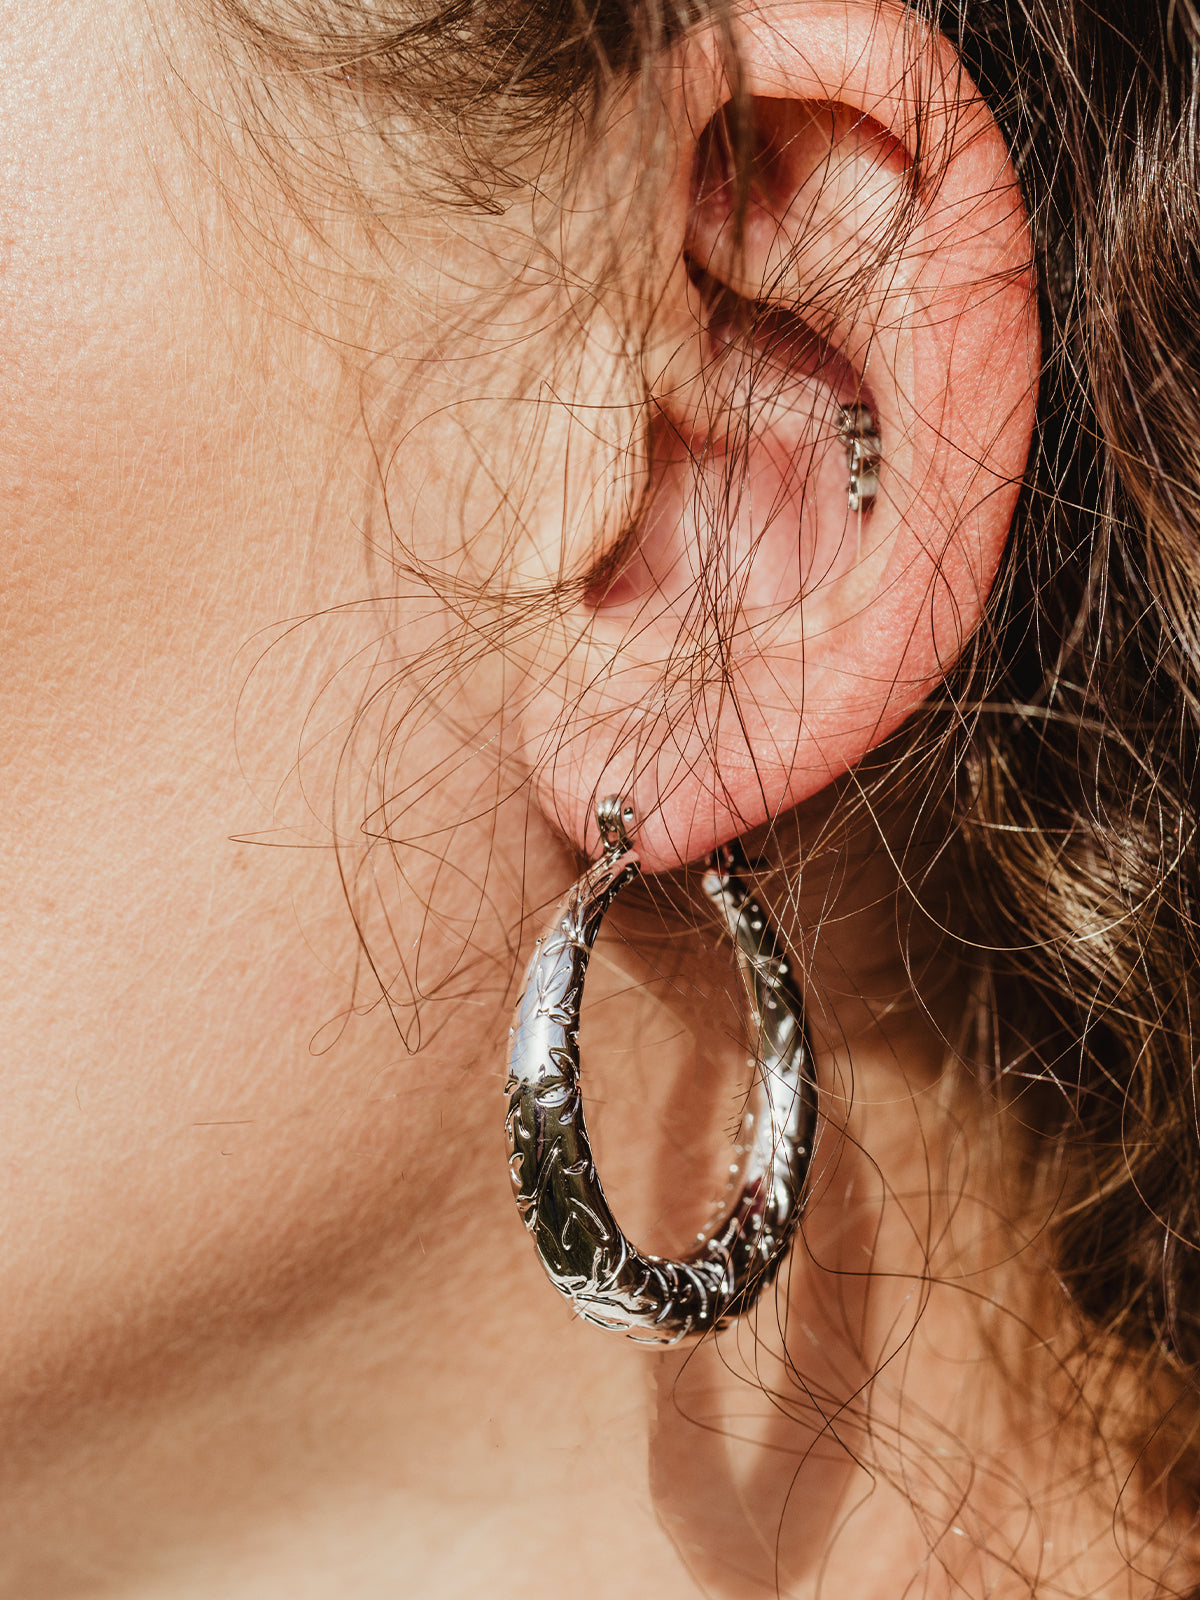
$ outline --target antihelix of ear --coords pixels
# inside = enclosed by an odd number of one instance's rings
[[[641,1252],[624,1236],[609,1207],[591,1155],[580,1084],[579,1023],[588,959],[604,914],[620,891],[642,870],[630,837],[633,811],[612,796],[598,807],[603,853],[572,887],[536,946],[513,1023],[506,1093],[510,1168],[517,1204],[549,1279],[583,1319],[651,1345],[674,1344],[719,1327],[750,1309],[785,1259],[801,1214],[816,1118],[816,1093],[802,997],[789,960],[750,886],[748,864],[736,843],[714,851],[704,876],[703,889],[732,940],[749,998],[759,1071],[731,1167],[731,1196],[723,1219],[684,1260],[669,1260]]]

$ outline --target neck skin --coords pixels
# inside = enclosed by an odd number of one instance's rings
[[[920,1575],[934,1593],[992,1594],[1039,1572],[1063,1595],[1140,1594],[1111,1535],[1128,1461],[1114,1443],[1097,1473],[1095,1425],[1060,1426],[1073,1330],[1047,1307],[1042,1258],[998,1208],[992,1127],[946,1064],[942,1032],[909,1001],[883,878],[863,876],[857,913],[824,939],[813,978],[826,1123],[803,1245],[760,1317],[695,1352],[652,1355],[575,1322],[542,1280],[514,1213],[503,1156],[501,1076],[509,1011],[537,918],[575,875],[575,861],[518,800],[495,804],[501,748],[431,703],[407,746],[411,784],[396,854],[363,851],[362,803],[332,850],[329,800],[350,714],[442,625],[425,603],[355,606],[373,592],[360,529],[371,455],[357,434],[362,383],[333,339],[264,308],[261,279],[229,241],[229,216],[178,144],[136,11],[114,0],[5,19],[18,56],[0,93],[9,253],[0,287],[5,434],[0,446],[7,593],[0,696],[3,849],[4,1249],[0,1257],[0,1596],[32,1600],[391,1596],[554,1595],[577,1573],[590,1600],[638,1591],[659,1596],[840,1593],[850,1600],[892,1600]],[[585,1047],[597,1140],[614,1203],[648,1244],[675,1250],[704,1217],[737,1103],[741,1055],[723,955],[695,933],[655,942],[634,908],[596,958]],[[347,863],[350,899],[370,936],[383,907],[396,960],[386,1006],[362,969],[347,903]],[[439,470],[416,450],[410,473]]]

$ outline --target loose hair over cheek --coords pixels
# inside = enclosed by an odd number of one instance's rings
[[[1037,431],[1018,513],[987,616],[943,689],[849,784],[829,839],[899,796],[923,796],[913,842],[927,861],[934,841],[940,895],[948,866],[957,890],[936,908],[973,980],[988,1088],[1035,1120],[1029,1182],[1052,1199],[1054,1260],[1092,1341],[1139,1357],[1147,1378],[1168,1374],[1178,1386],[1177,1471],[1194,1486],[1200,1457],[1192,1431],[1200,1380],[1200,1142],[1196,1091],[1200,868],[1197,834],[1200,722],[1200,18],[1174,0],[1112,0],[1101,8],[1075,0],[922,0],[912,11],[953,39],[1009,142],[1032,222],[1045,358]],[[702,22],[725,28],[724,5],[628,0],[489,0],[443,5],[357,4],[347,0],[210,0],[220,26],[302,87],[350,83],[374,106],[395,104],[426,129],[450,202],[501,211],[522,183],[523,165],[556,130],[587,126],[610,92],[635,79],[662,49]],[[922,915],[922,868],[905,876],[908,917]]]
[[[475,206],[502,206],[524,155],[544,149],[558,120],[589,119],[609,90],[635,80],[642,67],[701,21],[724,27],[726,0],[489,0],[482,4],[467,0],[386,0],[381,4],[362,4],[357,0],[208,0],[223,31],[239,52],[248,42],[276,70],[315,84],[338,80],[362,90],[382,108],[398,107],[421,129],[430,155],[445,180],[444,196]]]

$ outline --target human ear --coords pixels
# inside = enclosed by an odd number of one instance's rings
[[[616,537],[597,526],[588,579],[562,619],[564,648],[547,652],[517,715],[538,802],[581,847],[595,845],[595,800],[612,792],[634,805],[643,864],[653,871],[696,857],[817,792],[896,728],[953,663],[981,616],[1012,518],[1033,427],[1039,355],[1028,229],[1015,176],[999,129],[949,43],[896,5],[799,1],[745,8],[734,23],[736,78],[711,37],[688,42],[667,102],[674,124],[674,179],[669,178],[654,247],[668,256],[644,363],[648,400],[636,510]],[[848,449],[838,427],[857,405],[875,426],[881,459],[875,498],[850,510]]]

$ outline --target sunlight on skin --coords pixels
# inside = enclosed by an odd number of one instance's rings
[[[1013,1270],[990,1167],[963,1161],[978,1107],[942,1081],[944,1019],[912,1004],[887,897],[895,876],[884,859],[859,878],[860,902],[823,936],[812,970],[827,1123],[808,1239],[788,1285],[804,1327],[798,1371],[848,1418],[853,1469],[811,1409],[777,1426],[784,1357],[766,1337],[760,1388],[741,1332],[691,1366],[665,1365],[575,1322],[546,1288],[516,1220],[504,1163],[500,1084],[511,1001],[536,928],[578,869],[588,793],[604,762],[544,761],[571,698],[637,607],[684,608],[694,566],[661,548],[695,523],[664,515],[603,596],[582,636],[554,608],[480,596],[483,578],[561,568],[570,530],[598,562],[613,532],[606,492],[628,468],[637,403],[603,340],[577,360],[578,390],[538,410],[526,402],[565,348],[559,284],[511,284],[524,218],[446,214],[399,191],[390,238],[331,196],[324,234],[297,218],[281,183],[231,136],[226,83],[189,6],[148,15],[130,0],[72,0],[36,14],[10,0],[0,10],[9,61],[0,92],[0,482],[5,569],[0,714],[4,809],[4,1247],[0,1255],[0,1594],[7,1600],[380,1597],[475,1600],[496,1590],[546,1600],[582,1572],[587,1600],[695,1595],[694,1572],[729,1596],[759,1592],[775,1528],[789,1594],[896,1600],[896,1571],[861,1561],[864,1531],[908,1570],[971,1511],[1031,1569],[1017,1524],[1028,1502],[974,1504],[969,1464],[1047,1493],[1044,1538],[1056,1537],[1053,1489],[1089,1444],[1067,1433],[1046,1460],[1047,1397],[996,1427],[990,1325],[952,1293],[911,1311],[929,1265],[973,1274],[1015,1322],[1041,1309],[1042,1269]],[[598,1132],[613,1193],[665,1248],[687,1234],[720,1166],[746,1068],[727,954],[662,900],[615,916],[589,999],[594,1050]],[[846,538],[844,454],[786,436],[786,449],[815,449],[807,555],[755,573],[767,736],[780,749],[796,586],[833,594],[885,554],[883,507],[869,549]],[[1107,1479],[1061,1514],[1085,1560],[1060,1580],[1063,1595],[1125,1596],[1107,1540],[1116,1489]],[[752,1505],[715,1557],[689,1494],[701,1462]],[[709,784],[650,845],[660,866],[726,827]],[[829,363],[823,357],[780,407],[824,439]],[[994,1594],[995,1565],[949,1554],[925,1593]],[[908,1429],[924,1461],[954,1436],[949,1479],[909,1494]],[[797,514],[778,454],[754,468],[778,527]],[[710,1434],[677,1422],[695,1380],[707,1419],[748,1441],[712,1458]],[[923,1205],[931,1160],[952,1176],[955,1223]],[[696,286],[672,256],[676,324],[694,323]],[[860,1275],[884,1257],[898,1278],[871,1299]],[[580,443],[591,384],[614,408]],[[870,1364],[904,1347],[906,1366],[863,1388]],[[664,183],[670,210],[691,179],[686,160]],[[663,493],[680,494],[681,457],[666,452]],[[486,302],[507,316],[474,325],[463,308]],[[896,436],[878,363],[871,392]],[[764,53],[768,95],[789,87]],[[855,158],[883,167],[875,133]],[[353,920],[381,965],[368,971]],[[776,10],[784,34],[806,11]],[[800,909],[820,918],[822,885]]]

